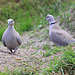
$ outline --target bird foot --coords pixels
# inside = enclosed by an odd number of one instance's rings
[[[15,54],[15,52],[9,52],[9,54]]]

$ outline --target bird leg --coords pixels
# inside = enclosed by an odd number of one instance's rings
[[[11,52],[8,53],[11,54],[12,54],[12,49],[8,48]]]
[[[14,52],[11,52],[14,54],[18,48],[18,45],[14,50]]]

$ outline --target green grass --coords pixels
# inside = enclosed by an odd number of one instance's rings
[[[61,72],[62,74],[63,75],[67,74],[65,73],[72,75],[70,74],[74,74],[75,68],[75,50],[73,48],[72,50],[72,45],[70,45],[66,47],[62,47],[60,48],[61,47],[56,48],[57,50],[56,51],[57,53],[59,49],[60,50],[62,54],[61,56],[55,56],[54,54],[54,59],[49,60],[51,61],[49,65],[50,67],[46,69],[45,69],[44,73],[45,71],[47,75],[48,74],[50,73],[48,72],[53,73],[53,72],[56,73]],[[55,54],[53,50],[52,52]],[[54,49],[55,49],[55,48],[54,47]]]
[[[0,73],[0,75],[10,75],[7,73]]]
[[[46,51],[46,53],[42,53],[44,57],[46,57],[56,54],[57,52],[61,52],[63,50],[62,47],[53,47],[53,49],[50,49],[48,45],[48,47],[46,46],[47,53]]]
[[[48,64],[49,66],[48,68],[45,69],[43,69],[43,71],[40,74],[36,74],[36,75],[52,75],[55,74],[55,73],[59,75],[68,75],[68,74],[70,75],[73,74],[74,75],[75,72],[75,49],[72,48],[72,45],[69,45],[64,47],[53,47],[53,50],[52,49],[49,50],[49,49],[47,51],[51,51],[44,54],[46,57],[48,53],[48,56],[50,56],[53,55],[55,57],[52,59],[50,58],[50,64]],[[62,53],[62,55],[55,56],[57,52],[61,52]],[[46,49],[47,49],[47,46],[46,46]],[[75,46],[75,44],[73,46]],[[52,50],[52,51],[51,50]]]
[[[45,21],[44,21],[47,14],[51,14],[55,16],[59,15],[59,13],[60,13],[67,10],[69,7],[73,5],[75,1],[73,0],[68,0],[70,1],[66,0],[67,1],[63,0],[64,1],[57,0],[53,0],[49,1],[49,0],[44,1],[36,0],[32,1],[34,0],[11,0],[5,1],[1,0],[0,3],[0,15],[1,13],[0,18],[0,41],[2,36],[2,35],[6,28],[7,28],[6,24],[7,26],[7,22],[6,21],[10,18],[14,19],[15,23],[15,27],[16,29],[20,34],[24,32],[24,31],[28,31],[32,29],[34,29],[34,26],[36,29],[39,25],[43,25],[42,26],[46,24]]]

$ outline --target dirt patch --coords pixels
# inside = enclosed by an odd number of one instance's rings
[[[13,69],[18,66],[19,67],[21,68],[23,66],[28,67],[26,66],[31,66],[33,69],[35,64],[36,68],[39,67],[39,68],[42,67],[44,68],[48,66],[47,64],[50,62],[50,58],[52,58],[53,60],[54,56],[44,57],[43,56],[40,52],[40,51],[44,52],[46,51],[41,50],[37,50],[39,51],[32,49],[27,49],[29,50],[23,49],[21,49],[21,48],[17,50],[16,54],[13,55],[9,54],[9,50],[6,48],[2,46],[0,48],[0,69],[2,72],[6,71],[6,68],[10,70]],[[44,64],[41,65],[41,63],[43,63],[44,61]],[[58,54],[61,55],[61,53]],[[57,53],[56,55],[58,55]]]

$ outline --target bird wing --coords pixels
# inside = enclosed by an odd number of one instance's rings
[[[52,35],[52,41],[61,45],[66,45],[72,41],[73,39],[71,35],[65,31],[61,30],[57,31],[59,30],[53,30],[52,33],[51,37]]]
[[[4,46],[6,46],[5,41],[5,32],[2,37],[2,42]]]
[[[19,44],[20,46],[21,44],[22,43],[20,38],[17,36],[17,41]]]
[[[5,42],[2,38],[2,42],[4,46],[6,46]]]

